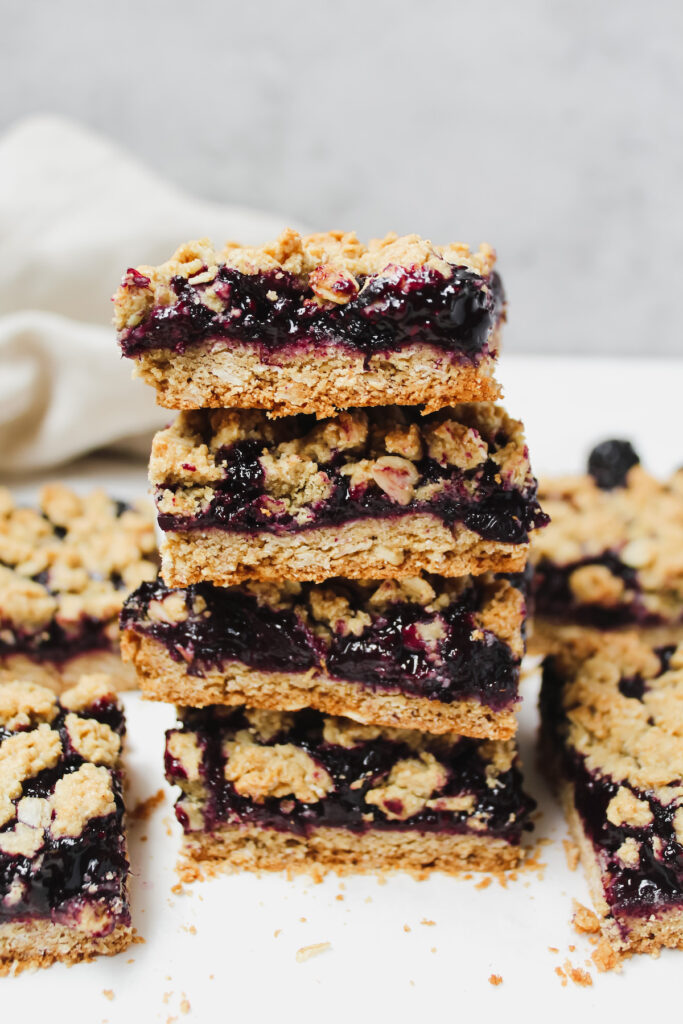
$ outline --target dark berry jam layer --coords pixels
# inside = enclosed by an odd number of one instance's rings
[[[294,493],[294,500],[283,500],[275,496],[284,493],[279,479],[282,447],[254,439],[239,440],[216,450],[212,458],[221,479],[212,479],[210,499],[201,498],[201,510],[189,515],[174,511],[178,490],[185,498],[183,473],[190,482],[195,466],[190,462],[159,483],[156,490],[160,529],[167,531],[219,529],[225,531],[287,533],[345,524],[369,518],[391,518],[429,513],[451,527],[458,524],[489,541],[513,544],[528,543],[530,531],[544,526],[548,520],[536,500],[537,484],[528,466],[528,452],[519,435],[519,424],[500,417],[498,428],[484,443],[475,427],[473,433],[485,452],[472,468],[461,468],[447,457],[433,457],[440,449],[432,443],[421,443],[421,457],[382,462],[376,458],[378,450],[376,429],[386,429],[384,410],[363,412],[366,423],[364,438],[349,451],[341,450],[318,455],[316,478],[318,489],[302,503]],[[425,438],[446,421],[445,412],[422,418],[416,409],[397,410],[404,432],[414,427]],[[312,436],[317,428],[314,417],[296,416],[289,428],[299,439]],[[518,476],[508,470],[499,453],[510,447],[516,457],[527,469]],[[202,416],[181,420],[180,432],[191,422],[194,431]],[[463,426],[455,417],[460,415],[456,409],[450,422]]]
[[[335,734],[340,728],[364,729],[342,719],[331,720],[312,710],[281,717],[281,728],[269,728],[267,740],[260,737],[247,711],[213,707],[200,710],[184,709],[181,732],[192,737],[201,754],[198,780],[191,784],[190,801],[201,813],[203,831],[214,831],[228,824],[245,823],[304,835],[316,827],[336,827],[358,832],[392,829],[458,834],[470,830],[518,843],[523,830],[532,828],[529,818],[536,803],[523,792],[520,770],[509,747],[454,736],[437,738],[404,730],[367,730],[368,734],[340,744],[338,735],[325,735],[327,722],[336,722]],[[226,780],[226,766],[245,742],[252,751],[254,744],[277,758],[292,755],[292,746],[326,774],[327,784],[306,802],[291,795],[256,797],[244,795],[239,782]],[[422,788],[423,798],[406,813],[405,796],[393,791],[372,800],[372,793],[382,792],[393,768],[406,762],[411,765],[416,762],[436,769],[432,794]],[[167,732],[166,772],[169,782],[188,788],[188,774],[183,761],[172,752],[183,748],[172,741],[178,730]],[[193,828],[182,796],[175,811],[186,832]],[[464,809],[448,809],[448,801],[462,796],[471,797]],[[508,752],[496,768],[490,751],[497,746]],[[237,742],[231,753],[225,744]]]
[[[91,907],[109,912],[103,919],[101,936],[118,926],[130,924],[130,913],[127,899],[126,882],[129,867],[123,828],[124,805],[122,775],[116,768],[109,773],[116,808],[114,813],[89,819],[79,834],[55,837],[45,828],[41,847],[34,856],[11,855],[0,849],[0,921],[45,918],[64,924],[77,924],[80,915]],[[87,763],[72,745],[65,722],[69,710],[61,708],[49,727],[61,738],[62,754],[55,766],[41,771],[23,782],[20,799],[27,797],[49,799],[54,792],[56,783]],[[113,699],[104,698],[77,712],[80,719],[93,719],[106,725],[121,737],[125,732],[123,712]],[[4,741],[20,732],[0,726],[0,752]],[[16,827],[16,819],[0,827],[0,838]]]
[[[574,786],[574,802],[586,833],[595,847],[600,863],[605,898],[614,912],[636,916],[647,916],[675,905],[683,907],[683,847],[673,824],[678,802],[661,803],[655,790],[644,790],[628,782],[617,782],[608,773],[593,771],[588,766],[586,756],[565,742],[566,720],[562,698],[565,679],[557,669],[554,658],[548,657],[544,664],[540,704],[545,736],[555,751],[561,750],[560,774]],[[626,786],[636,799],[649,807],[651,820],[647,825],[615,824],[608,818],[608,806],[621,788]],[[641,703],[653,682],[637,674],[620,679],[618,688],[623,697]],[[637,862],[626,864],[617,853],[628,839],[637,842]],[[662,665],[661,671],[666,673],[673,647],[657,649]],[[680,784],[680,780],[672,780],[672,784]]]
[[[466,584],[452,585],[432,577],[425,577],[433,601],[438,593],[445,604],[438,611],[406,596],[380,607],[372,596],[381,592],[380,585],[334,579],[325,585],[305,584],[273,597],[276,588],[222,587],[199,583],[184,590],[171,590],[160,581],[144,584],[128,598],[121,615],[121,627],[162,642],[172,659],[185,664],[188,674],[201,677],[210,669],[221,669],[234,660],[260,671],[299,673],[315,668],[339,680],[352,681],[364,687],[450,703],[459,700],[476,700],[498,711],[517,702],[522,641],[523,605],[516,590],[502,579],[469,578]],[[509,601],[518,627],[514,638],[503,639],[485,625],[483,612],[489,601]],[[170,622],[155,613],[155,604],[174,594],[185,603],[182,614],[175,610]],[[339,619],[315,617],[319,597],[344,610]],[[361,615],[362,626],[354,626]]]
[[[249,274],[221,265],[215,278],[210,282],[196,284],[180,275],[171,280],[170,286],[176,297],[170,305],[157,306],[139,325],[120,332],[119,339],[123,354],[132,358],[150,350],[164,349],[180,353],[193,346],[220,341],[236,344],[257,344],[265,358],[286,348],[300,347],[306,351],[334,344],[371,356],[413,344],[432,345],[463,361],[474,362],[488,351],[489,335],[502,314],[505,296],[497,273],[486,279],[464,266],[455,266],[449,279],[431,267],[395,268],[392,273],[359,281],[360,292],[342,304],[318,304],[311,289],[297,277],[281,270]],[[124,287],[140,286],[150,282],[138,275],[138,281],[124,281]],[[204,299],[207,288],[212,290],[211,305]],[[217,313],[216,297],[222,308]]]
[[[24,655],[37,662],[61,665],[79,655],[104,651],[117,651],[118,644],[110,638],[107,630],[108,622],[90,618],[86,616],[79,620],[76,626],[70,625],[66,627],[53,620],[38,633],[16,628],[11,621],[0,621],[0,659],[16,655]]]
[[[655,612],[643,602],[638,570],[622,562],[617,554],[608,551],[596,557],[583,559],[563,565],[557,565],[544,558],[536,566],[532,585],[534,612],[540,617],[565,622],[569,619],[577,625],[602,629],[614,629],[631,625],[642,628],[665,624],[669,620]],[[620,600],[610,605],[592,603],[579,600],[572,591],[569,579],[575,571],[590,566],[600,566],[606,568],[612,576],[624,583],[624,593]]]

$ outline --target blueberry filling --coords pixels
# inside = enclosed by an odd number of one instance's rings
[[[591,452],[588,459],[588,472],[594,479],[598,487],[607,490],[625,486],[628,472],[632,467],[641,461],[629,441],[620,440],[607,440],[597,445]]]
[[[115,771],[111,775],[116,811],[106,817],[89,820],[80,835],[55,838],[46,830],[43,848],[35,856],[10,855],[0,850],[0,919],[50,918],[55,921],[69,922],[86,906],[94,903],[108,908],[112,916],[103,926],[103,934],[122,924],[130,924],[130,917],[125,884],[128,868],[123,831],[124,810],[121,774]],[[60,731],[63,753],[56,767],[41,772],[23,783],[22,797],[49,798],[58,779],[78,769],[85,761],[71,746],[64,722],[67,712],[63,709],[52,723],[52,729]],[[108,725],[122,736],[125,730],[122,711],[114,702],[103,699],[79,713],[80,717],[93,718]],[[11,735],[10,731],[0,727],[0,743]],[[12,830],[14,821],[0,828],[0,834]]]
[[[683,847],[677,839],[673,821],[676,804],[661,804],[652,792],[645,792],[629,785],[636,799],[647,801],[653,817],[652,822],[645,826],[615,825],[607,819],[607,807],[621,785],[612,778],[589,769],[584,755],[563,743],[562,735],[566,720],[562,706],[563,678],[552,658],[547,658],[544,664],[540,704],[542,720],[547,737],[555,750],[562,750],[560,773],[574,785],[574,802],[587,834],[599,852],[606,901],[614,911],[646,915],[674,904],[683,904]],[[649,683],[637,675],[620,680],[619,688],[626,698],[642,701]],[[625,866],[616,854],[619,849],[629,837],[639,842],[639,863],[635,866]],[[662,648],[658,652],[664,673],[673,648]],[[659,846],[656,856],[653,841]]]
[[[370,356],[414,343],[430,344],[471,363],[486,353],[490,332],[503,313],[504,293],[497,273],[485,279],[463,266],[454,267],[452,276],[447,279],[430,267],[396,268],[390,275],[359,280],[361,291],[343,304],[320,306],[313,298],[313,291],[296,276],[279,270],[249,275],[222,265],[211,284],[194,284],[182,277],[173,278],[170,285],[177,299],[169,306],[158,306],[137,326],[120,332],[122,354],[133,357],[150,350],[165,349],[180,353],[209,339],[258,344],[265,358],[284,347],[337,344]],[[209,286],[225,306],[219,313],[203,300]],[[130,271],[125,284],[145,287],[144,278],[130,280]]]
[[[475,812],[479,821],[486,820],[485,833],[518,844],[522,831],[532,828],[529,817],[536,803],[522,791],[521,775],[516,764],[498,775],[494,787],[489,784],[488,766],[479,742],[461,737],[450,746],[436,738],[431,741],[435,755],[448,770],[448,780],[438,796],[473,794],[475,807],[468,811],[439,810],[426,807],[404,820],[394,820],[365,802],[366,793],[385,778],[398,761],[416,756],[409,745],[382,735],[349,748],[325,742],[323,735],[324,717],[313,711],[297,711],[292,725],[269,739],[267,745],[292,743],[310,755],[330,775],[334,788],[316,803],[304,803],[292,798],[267,797],[261,803],[240,795],[224,775],[225,762],[224,743],[249,724],[243,711],[214,707],[200,710],[184,709],[183,728],[195,732],[202,749],[201,780],[205,792],[202,799],[203,829],[211,832],[225,825],[240,822],[304,835],[315,827],[331,826],[361,833],[370,830],[413,830],[456,834],[468,831],[468,821]],[[184,785],[185,771],[166,748],[166,774],[169,782]],[[191,828],[181,797],[175,811],[186,832]]]
[[[376,517],[394,517],[426,513],[437,516],[449,526],[458,523],[487,540],[516,544],[528,543],[529,531],[544,526],[548,520],[536,501],[536,482],[530,477],[523,490],[505,487],[501,482],[500,467],[490,458],[480,466],[466,471],[443,465],[428,457],[414,462],[421,484],[443,484],[442,488],[428,499],[411,501],[405,505],[397,505],[373,479],[353,486],[350,477],[341,472],[345,461],[338,455],[323,467],[332,488],[329,496],[309,506],[310,515],[304,524],[285,510],[279,510],[267,493],[264,473],[260,459],[264,444],[251,440],[238,442],[221,450],[217,459],[225,466],[223,479],[216,482],[209,506],[193,517],[161,512],[157,518],[163,531],[218,529],[243,532],[296,532]],[[157,488],[158,498],[174,487]],[[500,439],[501,448],[506,440]]]
[[[371,623],[358,635],[333,630],[328,640],[315,633],[294,608],[272,608],[261,603],[244,587],[221,588],[202,583],[177,592],[184,593],[189,617],[177,623],[149,619],[149,602],[161,600],[171,592],[161,581],[143,584],[128,598],[121,615],[121,626],[163,643],[172,659],[186,664],[188,674],[198,676],[236,660],[262,671],[304,672],[315,667],[340,680],[352,680],[362,686],[384,692],[399,692],[446,703],[466,699],[476,700],[496,711],[511,707],[518,699],[519,662],[508,645],[491,631],[478,627],[475,616],[482,606],[488,590],[476,577],[467,588],[437,617],[415,602],[395,602],[382,611],[372,610],[361,587],[350,581],[335,581],[335,589],[347,599],[353,611],[370,609]],[[443,633],[434,649],[422,636],[421,627],[440,622]],[[303,584],[298,602],[303,604],[314,585]],[[206,610],[198,614],[191,612],[199,597]]]
[[[602,629],[611,629],[635,623],[642,627],[659,625],[665,620],[647,607],[643,601],[637,570],[623,563],[616,553],[607,551],[598,556],[579,560],[563,565],[557,565],[546,559],[542,559],[535,568],[533,583],[533,597],[535,612],[542,617],[560,619],[570,615],[577,624]],[[570,576],[578,569],[590,565],[603,566],[615,577],[624,581],[625,592],[619,602],[611,606],[583,603],[574,596],[570,584]]]

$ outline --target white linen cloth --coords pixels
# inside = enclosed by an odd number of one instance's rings
[[[132,362],[121,358],[111,323],[111,296],[128,266],[163,262],[183,241],[208,236],[218,245],[230,238],[254,245],[276,236],[286,223],[281,218],[244,208],[194,199],[158,177],[108,141],[65,119],[50,117],[33,117],[14,126],[0,141],[0,473],[32,471],[60,464],[88,451],[115,444],[148,453],[151,432],[174,417],[172,412],[156,408],[153,389],[131,379]]]

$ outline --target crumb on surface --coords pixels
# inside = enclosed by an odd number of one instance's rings
[[[554,946],[548,946],[548,951],[554,954],[558,954],[559,952],[559,948]]]
[[[486,876],[479,881],[475,884],[474,888],[478,890],[482,890],[487,888],[492,884],[492,879],[490,876]]]
[[[488,979],[489,983],[493,986],[498,986],[502,984],[503,980],[502,976],[497,974],[491,974]]]
[[[428,926],[435,926],[436,924],[437,923],[433,920],[427,919],[428,918],[423,918],[420,922],[421,925]]]
[[[177,895],[180,895],[184,893],[184,889],[182,883],[183,882],[179,882],[174,884],[171,888],[171,892]]]
[[[600,926],[599,919],[593,911],[582,904],[578,900],[573,900],[574,910],[572,921],[575,931],[581,934],[597,934],[600,930]]]
[[[180,1009],[181,1013],[185,1015],[189,1013],[191,1008],[191,1005],[185,993],[182,993],[180,1004]]]
[[[411,931],[411,929],[410,927],[407,923],[403,925],[403,931],[407,933]]]
[[[103,988],[102,993],[105,997],[106,998],[111,1001],[114,999],[114,991],[111,989],[104,989]]]
[[[579,863],[580,857],[580,853],[578,845],[570,839],[563,839],[562,842],[565,854],[566,862],[570,871],[575,871]]]
[[[301,947],[296,951],[296,959],[297,963],[305,962],[310,959],[331,949],[332,947],[330,941],[325,941]]]
[[[165,793],[163,789],[159,789],[157,792],[140,801],[135,805],[130,813],[130,817],[135,820],[148,820],[151,815],[165,800]]]
[[[279,928],[275,930],[274,933],[273,937],[276,938],[282,933],[282,929],[280,928]]]
[[[338,901],[344,901],[345,898],[343,894],[341,893],[340,893],[336,895],[335,899]]]
[[[606,939],[603,936],[599,941],[596,947],[591,955],[591,959],[599,971],[602,973],[612,970],[620,971],[621,967],[621,958]]]

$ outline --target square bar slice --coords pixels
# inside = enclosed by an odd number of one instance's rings
[[[122,655],[134,664],[144,696],[195,708],[213,704],[239,705],[276,710],[296,710],[307,707],[369,724],[407,727],[437,733],[456,732],[473,737],[507,739],[515,733],[520,661],[523,654],[524,599],[519,589],[506,579],[482,576],[451,579],[432,577],[377,581],[331,580],[324,584],[250,583],[228,589],[203,584],[172,591],[161,582],[144,584],[130,596],[122,613]]]
[[[589,456],[589,474],[540,481],[539,496],[552,521],[548,528],[534,538],[531,551],[534,573],[532,589],[535,618],[530,648],[539,654],[548,651],[578,628],[598,631],[636,628],[652,644],[675,643],[683,641],[683,469],[662,482],[645,471],[629,442],[612,440],[598,445]]]
[[[413,235],[400,238],[391,235],[366,247],[354,235],[335,232],[302,238],[291,229],[260,249],[230,244],[220,253],[206,240],[184,244],[165,265],[128,270],[115,297],[115,324],[122,353],[135,361],[135,373],[156,388],[158,404],[171,409],[252,408],[268,410],[273,416],[306,413],[327,416],[347,407],[392,404],[425,404],[430,411],[460,401],[497,399],[501,392],[493,376],[505,303],[500,277],[494,272],[495,252],[487,245],[472,253],[466,245],[436,246]]]
[[[650,647],[635,634],[623,633],[597,640],[586,633],[545,659],[541,694],[542,754],[549,772],[556,780],[570,829],[578,846],[603,934],[617,954],[654,953],[662,946],[683,948],[683,646]]]
[[[400,869],[422,874],[433,869],[453,873],[463,870],[498,870],[515,867],[524,855],[520,841],[535,803],[524,794],[513,741],[479,741],[450,734],[438,737],[415,731],[369,726],[308,710],[291,713],[219,707],[181,710],[179,727],[167,732],[166,769],[168,780],[182,788],[175,812],[184,830],[185,878],[204,868],[285,870],[319,875],[330,869],[342,872]]]
[[[127,891],[128,865],[123,820],[124,813],[120,756],[124,727],[123,711],[106,676],[85,676],[58,699],[52,690],[26,680],[11,682],[0,688],[0,974],[15,973],[26,968],[47,966],[54,962],[77,963],[100,954],[112,955],[126,948],[133,939]]]
[[[319,422],[305,415],[270,421],[264,412],[227,410],[182,413],[173,425],[155,436],[150,464],[150,480],[155,487],[159,524],[165,535],[162,545],[162,573],[167,584],[181,587],[206,580],[225,587],[248,579],[321,581],[335,576],[372,579],[414,576],[423,570],[447,576],[523,570],[527,560],[529,532],[546,521],[536,501],[536,482],[531,472],[521,424],[495,405],[473,402],[423,417],[412,407],[353,410]]]
[[[134,508],[109,498],[102,490],[81,496],[59,484],[48,484],[41,491],[38,509],[17,506],[8,490],[0,489],[0,681],[27,678],[58,691],[64,686],[73,685],[83,673],[106,672],[118,690],[135,686],[134,675],[119,657],[118,616],[125,597],[135,586],[156,576],[158,566],[153,513],[146,503]]]

